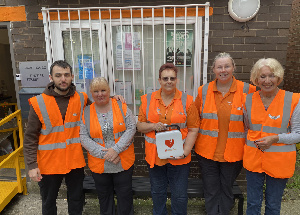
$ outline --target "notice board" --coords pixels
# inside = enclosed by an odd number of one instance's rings
[[[50,82],[49,79],[49,74],[47,61],[31,61],[27,62],[21,62],[20,61],[19,66],[21,77],[21,82],[23,87],[44,87]]]

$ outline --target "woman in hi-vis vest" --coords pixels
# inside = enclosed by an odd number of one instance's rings
[[[114,191],[117,196],[117,213],[121,215],[129,215],[133,214],[133,203],[132,182],[133,166],[135,159],[133,140],[134,135],[136,131],[136,126],[135,119],[131,111],[125,103],[110,98],[110,90],[108,82],[102,77],[98,77],[93,79],[90,85],[90,91],[94,101],[91,105],[86,107],[83,114],[80,130],[80,136],[82,145],[88,152],[88,164],[94,179],[100,205],[100,214],[115,214]]]
[[[161,86],[160,90],[141,96],[142,105],[140,106],[137,127],[139,131],[145,134],[145,158],[148,163],[151,187],[151,191],[153,203],[153,215],[168,215],[166,206],[168,185],[170,186],[171,196],[171,213],[175,215],[181,214],[182,215],[187,214],[187,201],[188,203],[187,188],[191,157],[191,153],[199,128],[199,115],[193,101],[193,97],[181,92],[176,88],[177,78],[177,69],[172,63],[167,63],[160,67],[158,80]],[[170,159],[160,159],[157,152],[155,131],[159,132],[166,130],[166,125],[176,124],[180,127],[183,143],[183,155]]]
[[[296,158],[296,143],[300,142],[300,109],[299,94],[286,91],[279,89],[278,86],[282,81],[284,76],[284,72],[283,68],[279,62],[272,58],[263,58],[256,62],[251,71],[251,76],[250,80],[262,90],[247,95],[244,101],[245,123],[246,129],[248,130],[246,144],[244,150],[243,164],[246,170],[247,186],[247,215],[252,215],[261,214],[261,208],[263,197],[264,183],[266,183],[265,192],[265,215],[279,215],[280,213],[282,195],[288,179],[293,176],[295,168]]]
[[[195,104],[199,111],[200,115],[200,125],[199,134],[195,144],[195,150],[201,169],[201,175],[203,182],[204,189],[205,205],[207,214],[212,215],[220,214],[224,215],[228,215],[234,203],[234,198],[232,190],[233,183],[240,172],[242,168],[242,162],[245,139],[242,104],[244,92],[247,94],[255,91],[256,87],[235,79],[233,73],[236,68],[234,61],[228,53],[219,53],[214,60],[211,69],[215,76],[215,80],[211,82],[199,87]]]

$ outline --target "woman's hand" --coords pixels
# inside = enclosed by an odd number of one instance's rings
[[[261,138],[257,140],[256,139],[256,143],[261,150],[263,151],[270,148],[273,143],[277,143],[279,140],[279,136],[277,135],[271,135],[273,136],[268,136]]]
[[[108,160],[106,161],[113,162],[118,156],[118,154],[114,149],[110,148],[108,149],[102,149],[102,151],[106,151],[108,152],[104,155],[103,159]]]
[[[120,161],[121,160],[119,156],[117,156],[116,159],[115,158],[112,162],[115,164],[118,164]]]
[[[160,131],[167,130],[166,126],[161,122],[157,122],[159,123],[154,123],[154,127],[153,130],[158,131]]]

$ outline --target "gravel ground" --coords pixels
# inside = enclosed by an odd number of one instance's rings
[[[28,195],[25,196],[21,194],[15,196],[9,204],[5,208],[0,214],[7,215],[37,215],[41,214],[41,202],[38,185],[35,183],[28,183]],[[291,190],[286,189],[282,203],[281,215],[300,215],[300,196],[299,191]],[[151,199],[134,199],[134,207],[135,215],[148,215],[152,214],[152,203]],[[95,215],[99,214],[99,206],[97,198],[94,194],[87,194],[86,197],[86,206],[85,204],[83,215]],[[201,199],[189,199],[188,211],[188,215],[194,215],[205,214],[204,207],[204,201]],[[58,215],[67,215],[67,204],[65,188],[66,187],[62,186],[58,198],[57,203],[58,211]],[[237,215],[237,201],[235,206],[232,210],[231,215]],[[167,204],[170,212],[170,201],[168,201]],[[244,209],[244,213],[245,215],[246,204],[245,200]],[[264,212],[262,208],[262,214]]]

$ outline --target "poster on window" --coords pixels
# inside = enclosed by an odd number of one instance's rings
[[[92,56],[90,55],[78,55],[77,57],[78,61],[79,73],[79,79],[83,79],[84,76],[85,78],[86,79],[93,79],[93,73],[94,69],[93,67]],[[83,75],[84,73],[85,75],[85,76]]]
[[[122,42],[123,40],[123,45],[122,47],[121,38],[121,34],[119,31],[116,36],[116,59],[117,69],[119,70],[123,70],[122,58],[123,58],[124,68],[126,70],[133,70],[133,65],[135,70],[139,70],[141,69],[140,56],[141,48],[141,44],[140,33],[138,32],[134,32],[133,35],[133,39],[131,33],[127,32],[123,32],[123,37]],[[133,53],[134,57],[132,58],[132,43],[133,45]],[[134,66],[133,64],[133,60],[134,59]]]
[[[174,51],[175,53],[175,65],[178,66],[184,66],[185,44],[185,36],[186,34],[186,66],[191,66],[192,62],[193,44],[193,30],[191,29],[187,29],[185,34],[185,31],[186,30],[176,30],[176,37],[175,51],[174,48],[174,30],[170,29],[168,31],[167,29],[166,50],[166,62],[169,63],[174,63]]]

